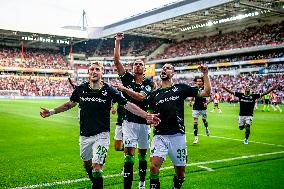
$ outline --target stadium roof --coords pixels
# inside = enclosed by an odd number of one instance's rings
[[[36,48],[40,47],[44,48],[45,47],[49,48],[61,46],[67,46],[73,43],[86,40],[88,39],[88,35],[87,31],[83,31],[77,28],[76,29],[56,28],[36,28],[38,29],[32,28],[28,28],[28,27],[20,29],[14,26],[13,27],[5,26],[5,29],[0,29],[0,44],[4,45],[13,46],[19,46],[19,42],[22,41],[26,41],[26,44],[31,47],[36,47]]]
[[[210,30],[223,29],[221,28],[232,27],[236,28],[239,25],[245,25],[245,23],[255,23],[263,21],[264,22],[276,17],[283,20],[284,18],[283,0],[256,0],[254,1],[248,0],[182,0],[157,9],[153,9],[126,19],[106,26],[98,30],[90,32],[92,38],[96,38],[109,37],[120,31],[122,31],[128,34],[171,39],[179,39],[188,36],[194,37],[195,35],[206,34]],[[217,27],[210,27],[214,25]]]

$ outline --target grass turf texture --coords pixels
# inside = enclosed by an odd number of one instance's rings
[[[185,119],[188,147],[188,166],[186,170],[186,180],[182,188],[216,188],[220,189],[255,188],[282,188],[284,184],[284,159],[284,118],[284,114],[277,112],[261,112],[262,105],[255,112],[249,145],[243,145],[244,131],[239,131],[237,123],[239,105],[221,104],[223,114],[208,112],[208,120],[212,137],[205,136],[203,124],[199,121],[199,141],[198,145],[193,145],[193,124],[190,107],[185,106]],[[76,108],[66,112],[44,119],[39,116],[40,107],[52,108],[64,102],[60,100],[0,100],[0,173],[0,188],[11,188],[80,179],[86,177],[79,154],[79,144],[78,140],[79,128]],[[104,170],[104,175],[118,174],[122,171],[123,163],[123,153],[114,151],[113,140],[116,116],[112,116],[111,135],[111,144]],[[171,188],[174,171],[172,168],[160,171],[161,188]],[[122,175],[104,179],[105,189],[123,188],[123,180]],[[89,180],[65,184],[54,184],[48,188],[91,188]],[[209,171],[195,164],[199,162],[205,162],[202,166],[209,167],[215,171]],[[138,188],[139,177],[135,174],[133,188]],[[249,155],[264,154],[273,152],[280,152],[282,153],[253,157]],[[250,157],[228,161],[223,160],[248,155]],[[168,157],[162,167],[168,167],[172,165]],[[138,162],[133,169],[137,170]],[[149,189],[149,178],[146,182]],[[214,160],[222,160],[218,162],[210,162]],[[256,144],[252,141],[262,142]],[[213,107],[211,103],[209,110]]]

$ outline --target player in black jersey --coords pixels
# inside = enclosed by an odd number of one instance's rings
[[[252,124],[253,118],[253,114],[255,103],[256,100],[269,93],[273,90],[276,89],[277,86],[272,87],[266,91],[261,94],[252,94],[249,86],[246,86],[244,90],[246,92],[244,93],[238,92],[234,92],[231,90],[227,88],[226,88],[222,83],[221,88],[230,93],[235,95],[235,96],[239,98],[240,104],[239,121],[239,129],[241,130],[245,129],[245,135],[244,144],[248,144],[248,139],[250,135],[250,128]]]
[[[89,77],[89,82],[83,84],[75,88],[69,101],[60,106],[50,110],[43,108],[40,114],[43,118],[66,111],[74,107],[79,103],[81,108],[80,115],[80,153],[87,173],[93,184],[92,188],[99,189],[103,188],[103,183],[102,170],[107,154],[109,148],[110,116],[111,102],[117,102],[133,113],[146,119],[151,122],[153,119],[160,120],[155,116],[151,115],[141,109],[133,103],[129,102],[115,89],[102,81],[103,70],[103,64],[96,62],[91,65],[88,69]]]
[[[194,127],[193,125],[194,131],[194,139],[193,143],[196,144],[198,143],[198,117],[201,116],[202,116],[202,120],[204,124],[206,133],[207,136],[211,135],[208,127],[207,116],[207,101],[205,97],[193,97],[194,104],[193,105],[192,114],[194,121]],[[204,87],[204,82],[203,77],[196,76],[194,79],[195,84],[201,91]]]
[[[123,128],[123,137],[125,150],[124,173],[124,189],[132,189],[133,173],[133,167],[135,160],[135,149],[138,145],[139,170],[139,174],[140,178],[139,187],[141,189],[145,189],[145,181],[147,166],[146,156],[147,150],[150,146],[150,127],[147,123],[145,119],[137,116],[126,110],[125,120]],[[153,81],[149,79],[144,77],[145,63],[141,60],[136,60],[133,65],[133,74],[126,71],[120,61],[120,42],[124,37],[123,33],[117,33],[115,37],[114,62],[121,80],[123,84],[112,85],[118,88],[129,101],[132,102],[144,110],[147,110],[147,106],[148,106],[146,98],[149,92],[151,92],[154,86]]]
[[[160,115],[161,122],[157,125],[155,125],[154,132],[154,136],[152,140],[150,152],[151,161],[150,176],[150,188],[155,189],[160,188],[159,175],[160,168],[166,157],[168,154],[174,165],[175,173],[173,180],[174,185],[173,188],[180,189],[185,178],[185,167],[187,159],[187,151],[185,131],[184,120],[184,100],[188,97],[205,97],[210,95],[211,87],[210,81],[208,75],[208,68],[203,66],[199,66],[204,75],[204,89],[200,90],[196,87],[191,87],[185,84],[173,84],[172,79],[174,75],[174,67],[170,64],[165,64],[162,68],[160,76],[162,83],[162,87],[152,92],[151,92],[148,98],[149,104],[149,110]]]
[[[118,151],[124,151],[123,142],[123,138],[122,127],[125,115],[125,108],[122,106],[118,104],[116,110],[113,106],[112,108],[112,112],[113,114],[117,113],[117,118],[115,132],[114,141],[115,139],[114,146],[115,150]]]

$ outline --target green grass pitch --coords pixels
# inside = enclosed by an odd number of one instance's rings
[[[274,112],[262,112],[256,109],[248,146],[243,144],[244,132],[238,130],[237,122],[239,105],[221,104],[223,114],[208,112],[208,121],[212,136],[206,137],[203,124],[199,122],[199,144],[192,145],[193,137],[192,120],[190,107],[185,106],[185,119],[188,147],[188,166],[186,170],[186,180],[182,188],[189,189],[249,189],[284,188],[284,113]],[[39,187],[54,188],[91,188],[91,183],[86,177],[79,154],[79,127],[76,108],[43,120],[39,115],[40,107],[52,108],[64,102],[63,100],[1,100],[0,102],[0,188],[35,188]],[[123,165],[123,153],[114,151],[113,140],[116,116],[112,116],[111,137],[111,144],[104,170],[104,184],[106,189],[123,188],[123,179],[120,175]],[[173,171],[169,157],[163,164],[160,175],[161,189],[171,188],[172,184]],[[133,188],[138,188],[138,178],[137,173],[134,178]],[[149,178],[146,185],[149,189]],[[137,170],[137,162],[134,169]],[[213,107],[211,103],[209,110]]]

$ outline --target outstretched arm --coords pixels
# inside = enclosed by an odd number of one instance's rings
[[[120,41],[123,39],[124,35],[123,33],[117,33],[115,37],[115,41],[114,56],[114,63],[117,69],[118,75],[123,75],[125,74],[125,70],[123,66],[120,61]]]
[[[204,89],[201,91],[200,91],[199,95],[202,97],[206,97],[210,95],[211,91],[211,84],[210,79],[208,73],[208,67],[203,65],[200,65],[199,68],[203,74],[204,84]]]
[[[41,117],[45,118],[50,116],[54,114],[60,113],[68,110],[76,106],[77,104],[77,103],[70,101],[67,102],[53,109],[49,109],[51,110],[44,108],[41,107],[42,111],[40,111],[40,113]]]
[[[125,109],[138,116],[142,117],[142,118],[146,119],[149,124],[153,124],[158,125],[160,122],[161,121],[158,116],[160,115],[158,114],[154,114],[148,113],[143,110],[136,105],[130,102],[128,102],[125,107]]]
[[[123,85],[119,83],[114,83],[116,84],[112,84],[112,86],[123,92],[124,92],[128,95],[134,99],[138,100],[139,101],[143,101],[146,97],[147,96],[142,93],[136,92],[123,86]]]
[[[270,92],[274,90],[279,86],[277,85],[276,85],[272,87],[271,88],[264,92],[260,95],[261,97],[265,95],[270,93]]]
[[[235,94],[233,91],[225,87],[223,83],[221,86],[222,90],[223,89],[229,93],[234,94]]]

